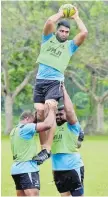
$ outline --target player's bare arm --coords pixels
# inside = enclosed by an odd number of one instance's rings
[[[76,11],[74,15],[70,17],[70,18],[75,20],[80,31],[80,33],[79,33],[75,36],[73,40],[74,40],[74,41],[77,46],[81,45],[84,41],[88,34],[88,31],[85,25],[79,16],[79,15],[78,11],[76,7],[74,7]]]
[[[45,24],[44,26],[44,30],[43,28],[44,35],[47,35],[54,32],[55,30],[55,24],[60,18],[64,17],[63,11],[61,9],[59,12],[53,15],[49,18],[48,19]]]
[[[63,87],[63,93],[64,103],[64,107],[66,114],[67,122],[69,122],[71,124],[75,124],[77,121],[77,116],[76,116],[72,102],[64,86]]]
[[[40,132],[45,131],[49,129],[51,129],[51,128],[53,125],[55,121],[55,108],[50,106],[49,108],[49,112],[48,115],[44,121],[44,122],[37,123],[36,128],[37,131]]]

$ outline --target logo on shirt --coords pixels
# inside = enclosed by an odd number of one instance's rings
[[[46,50],[51,53],[49,54],[52,55],[56,57],[60,57],[62,53],[63,52],[59,49],[58,51],[58,48],[53,48],[55,47],[51,46]]]
[[[54,141],[57,141],[62,140],[62,134],[59,134],[54,136]]]

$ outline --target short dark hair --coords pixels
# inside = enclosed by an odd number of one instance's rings
[[[34,117],[34,114],[30,111],[25,111],[21,114],[20,119],[21,120],[25,120],[23,119]]]
[[[58,111],[60,111],[64,109],[64,105],[62,105],[58,107]]]
[[[60,21],[59,21],[57,25],[57,30],[60,26],[64,26],[70,29],[70,23],[66,20],[62,20]]]

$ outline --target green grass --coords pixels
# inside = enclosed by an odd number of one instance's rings
[[[108,136],[95,136],[97,137],[89,136],[91,137],[86,137],[82,147],[81,150],[81,154],[85,164],[85,195],[88,196],[108,196]],[[2,187],[1,185],[2,191],[1,190],[2,196],[14,196],[16,195],[13,181],[10,175],[10,169],[12,162],[12,157],[11,153],[9,140],[8,137],[3,137],[2,140],[2,163],[1,161],[2,167]],[[40,195],[47,196],[59,196],[54,184],[52,181],[53,179],[52,177],[51,162],[52,161],[48,160],[40,167],[40,168],[41,190]]]

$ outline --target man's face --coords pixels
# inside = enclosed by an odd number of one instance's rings
[[[60,126],[66,122],[66,115],[64,109],[59,111],[56,113],[56,120],[57,126]]]
[[[56,38],[59,40],[57,41],[64,42],[68,39],[70,30],[69,28],[61,25],[57,30],[56,33]]]

